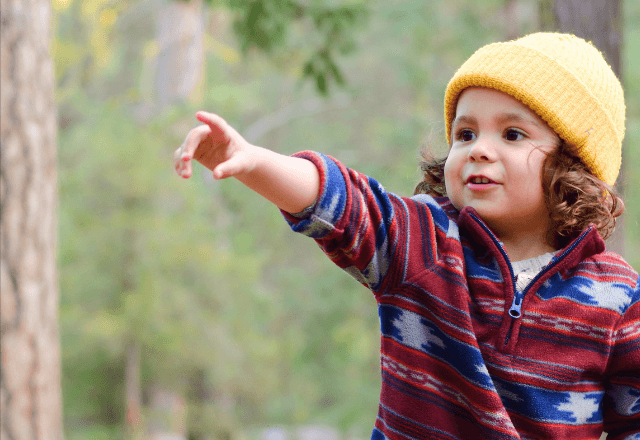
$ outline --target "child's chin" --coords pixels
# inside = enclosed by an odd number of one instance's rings
[[[495,204],[489,203],[488,201],[480,200],[474,200],[470,202],[463,205],[466,207],[473,208],[477,213],[484,220],[491,219],[492,217],[496,217],[496,208]]]

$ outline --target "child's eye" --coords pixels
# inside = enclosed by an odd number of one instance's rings
[[[471,130],[467,129],[463,129],[459,131],[458,130],[457,139],[463,142],[468,142],[474,140],[476,137],[475,133]]]
[[[505,133],[505,139],[509,141],[518,141],[523,139],[524,138],[524,134],[519,131],[515,129],[507,129]]]

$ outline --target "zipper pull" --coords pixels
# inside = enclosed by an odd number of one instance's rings
[[[522,300],[517,293],[516,294],[515,292],[513,301],[511,307],[509,311],[509,314],[511,317],[516,319],[521,317],[521,312]]]

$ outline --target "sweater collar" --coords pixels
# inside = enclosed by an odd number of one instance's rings
[[[562,260],[558,265],[559,270],[564,270],[572,268],[582,261],[594,255],[601,253],[605,250],[605,245],[604,241],[593,224],[591,225],[575,239],[556,254],[555,259]],[[474,244],[479,245],[492,251],[493,254],[499,253],[506,257],[506,253],[502,244],[497,237],[489,228],[480,217],[476,210],[471,207],[464,207],[460,212],[458,218],[458,225],[460,229],[466,231]]]

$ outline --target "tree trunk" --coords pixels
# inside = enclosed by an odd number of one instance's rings
[[[155,89],[159,105],[162,108],[176,101],[183,101],[190,98],[203,78],[204,72],[204,24],[201,0],[193,0],[189,2],[170,1],[159,10],[157,21],[157,40],[159,53],[157,60],[155,83]]]
[[[164,388],[160,385],[156,385],[151,388],[150,409],[150,415],[147,432],[149,440],[187,440],[187,431],[186,420],[187,406],[183,397],[178,393],[172,390]]]
[[[518,4],[517,0],[504,0],[504,8],[505,26],[506,24],[505,33],[505,40],[511,40],[515,39],[520,35],[519,22],[518,12],[517,8]]]
[[[128,440],[138,440],[143,438],[145,426],[142,410],[142,395],[140,371],[140,342],[131,342],[126,347],[125,384],[125,399],[126,415],[125,438]]]
[[[538,0],[539,12],[538,16],[539,20],[539,27],[540,31],[544,31],[548,32],[557,30],[557,21],[554,12],[554,8],[555,0]]]
[[[554,12],[558,29],[562,32],[572,33],[593,43],[603,54],[618,77],[622,79],[621,49],[622,35],[621,5],[620,0],[555,0]]]
[[[618,77],[622,82],[622,64],[621,59],[622,47],[622,31],[621,4],[620,0],[556,0],[553,9],[557,30],[574,34],[594,44],[602,53]],[[625,226],[623,218],[619,216],[615,232],[607,242],[607,248],[624,256],[625,252]],[[623,160],[616,187],[620,193],[624,193],[625,176]],[[547,4],[550,0],[544,0]]]
[[[49,0],[1,0],[1,70],[2,92],[0,96],[1,143],[0,182],[1,255],[0,262],[1,338],[0,407],[2,440],[62,440],[60,356],[57,315],[58,307],[58,285],[56,265],[57,225],[56,122],[53,67],[49,49],[51,8]]]

